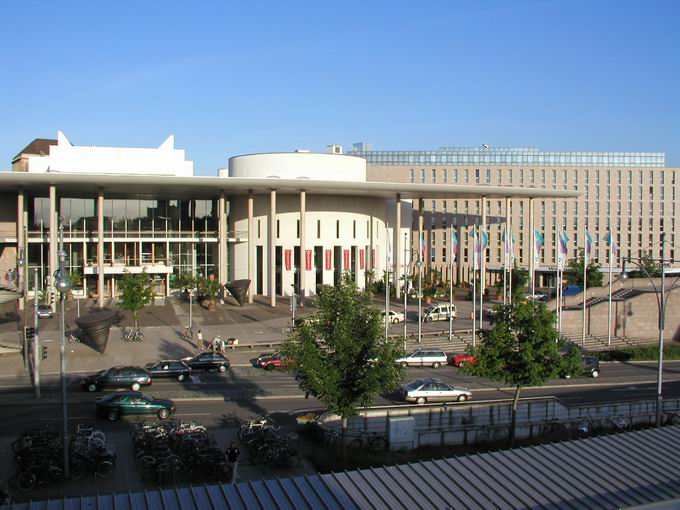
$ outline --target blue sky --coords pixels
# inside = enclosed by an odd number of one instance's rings
[[[317,2],[173,2],[169,1],[71,2],[1,2],[0,63],[4,72],[0,85],[0,168],[9,169],[11,158],[35,137],[55,137],[59,129],[76,145],[157,146],[172,132],[179,148],[185,148],[198,174],[212,175],[235,154],[303,148],[320,151],[329,143],[369,142],[377,149],[432,149],[442,146],[528,146],[547,150],[664,151],[669,164],[680,165],[680,1],[407,1]]]

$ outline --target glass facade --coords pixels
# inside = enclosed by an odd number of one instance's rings
[[[665,153],[633,152],[547,152],[532,148],[486,148],[442,147],[433,151],[348,151],[348,155],[366,158],[368,164],[385,166],[394,165],[528,165],[555,166],[586,166],[595,167],[599,166],[620,167],[665,167]]]

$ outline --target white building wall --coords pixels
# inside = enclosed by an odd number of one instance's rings
[[[341,246],[343,251],[350,250],[350,271],[352,246],[357,246],[355,265],[358,285],[363,289],[365,280],[365,271],[371,267],[371,249],[375,249],[376,277],[380,277],[385,267],[385,219],[387,214],[385,201],[381,199],[339,196],[313,195],[308,190],[306,200],[306,250],[312,250],[312,270],[306,271],[304,251],[300,255],[300,266],[306,273],[306,296],[316,295],[316,273],[314,263],[314,247],[322,246],[322,272],[323,284],[330,285],[334,284],[334,246]],[[279,222],[279,234],[275,245],[282,247],[282,291],[284,296],[290,296],[292,292],[294,259],[294,247],[299,245],[297,234],[297,222],[300,216],[300,204],[299,195],[285,195],[277,194],[277,218]],[[230,252],[230,280],[247,278],[247,258],[248,254],[247,235],[247,196],[232,196],[230,200],[229,230],[239,232],[244,241],[234,244]],[[268,291],[268,231],[269,195],[254,195],[254,245],[263,247],[262,289],[265,295]],[[253,281],[250,286],[255,291],[257,287],[257,261],[253,260]],[[291,250],[291,271],[285,271],[285,250]],[[327,271],[325,261],[325,250],[331,250],[331,269]],[[360,269],[360,250],[364,250],[364,268]],[[341,251],[340,265],[344,265],[344,256]],[[340,232],[337,236],[337,221],[340,221]],[[356,236],[354,230],[354,222],[356,222]],[[319,232],[317,221],[321,222]]]
[[[58,144],[50,146],[49,156],[28,156],[28,172],[47,172],[101,174],[152,175],[184,176],[193,176],[193,162],[185,160],[185,151],[174,147],[174,135],[170,136],[157,148],[98,147],[94,146],[73,146],[63,133],[59,131],[57,139]]]
[[[333,154],[297,152],[295,153],[272,153],[235,156],[230,159],[228,171],[220,170],[219,175],[225,177],[299,179],[329,180],[333,181],[366,182],[366,159],[357,157]]]

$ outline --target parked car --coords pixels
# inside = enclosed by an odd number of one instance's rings
[[[255,364],[260,368],[271,371],[277,368],[285,367],[289,360],[284,359],[279,353],[274,353],[272,354],[266,354],[262,355],[256,359]]]
[[[95,401],[95,410],[97,415],[105,417],[111,421],[117,421],[121,416],[134,415],[132,416],[150,415],[154,415],[161,419],[166,419],[176,411],[175,403],[171,400],[159,399],[137,391],[125,391],[112,393]]]
[[[145,368],[152,378],[175,378],[181,382],[187,379],[193,370],[183,361],[173,360],[166,360],[164,361],[160,361],[156,363],[150,363],[145,366]]]
[[[200,370],[211,370],[215,369],[224,372],[229,368],[230,364],[229,360],[223,354],[216,352],[203,352],[205,353],[200,353],[193,357],[188,357],[181,360],[189,366],[193,371]]]
[[[54,312],[51,307],[50,305],[39,305],[37,309],[37,314],[38,318],[44,319],[48,319],[53,317],[54,316]]]
[[[130,388],[136,392],[143,386],[147,386],[152,384],[151,375],[144,369],[139,367],[127,366],[121,367],[119,366],[98,372],[93,375],[85,377],[81,380],[81,387],[86,390],[92,392],[105,388]]]
[[[457,310],[455,305],[445,304],[439,304],[428,307],[423,314],[422,319],[424,322],[428,322],[445,320],[449,320],[450,316],[457,319]]]
[[[432,379],[417,379],[401,386],[401,394],[405,401],[410,402],[414,402],[420,405],[430,402],[448,402],[453,401],[464,402],[471,398],[472,394],[468,388],[456,387],[446,383]]]
[[[448,356],[442,351],[418,350],[403,358],[397,359],[396,362],[404,366],[430,366],[434,368],[438,368],[443,364],[448,364]]]
[[[586,375],[595,378],[599,377],[600,369],[599,364],[599,360],[592,356],[586,355],[582,355],[581,358],[582,375]],[[566,374],[564,377],[568,379],[571,378],[571,374]]]
[[[548,298],[548,294],[543,292],[536,292],[532,295],[533,294],[526,294],[525,297],[526,299],[531,300],[546,301]]]
[[[405,320],[405,316],[403,313],[397,312],[393,310],[389,310],[389,322],[393,324],[396,324]],[[383,323],[385,322],[385,313],[384,311],[380,314],[382,315]]]
[[[473,356],[466,354],[456,354],[451,357],[451,364],[457,367],[461,367],[468,363],[475,363],[479,360]]]

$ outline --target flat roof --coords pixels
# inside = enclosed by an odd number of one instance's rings
[[[48,507],[54,510],[169,510],[236,509],[263,510],[273,508],[296,510],[357,510],[373,508],[388,508],[393,510],[436,509],[450,508],[472,510],[494,509],[585,508],[591,509],[624,508],[666,501],[670,508],[676,508],[680,494],[680,426],[658,428],[572,441],[368,469],[227,484],[210,484],[149,490],[142,492],[107,494],[21,503],[0,508],[18,510],[40,510]]]
[[[340,195],[393,198],[399,193],[403,199],[498,198],[575,198],[581,195],[580,191],[506,186],[434,184],[368,181],[360,182],[295,179],[216,177],[194,176],[188,177],[131,175],[1,172],[0,177],[0,191],[17,191],[21,188],[31,191],[47,194],[50,185],[66,189],[76,194],[93,195],[97,189],[102,189],[105,195],[148,196],[176,196],[215,197],[221,190],[230,195],[244,195],[251,191],[257,194],[267,193],[273,189],[282,194],[293,194],[303,190],[316,195]]]

